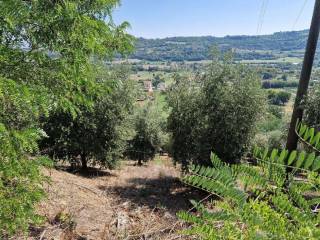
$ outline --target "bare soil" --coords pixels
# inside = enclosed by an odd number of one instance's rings
[[[121,239],[189,239],[179,232],[185,225],[177,219],[176,213],[181,210],[187,210],[191,208],[190,199],[201,199],[204,195],[183,185],[179,180],[180,171],[172,165],[170,159],[163,157],[140,167],[129,161],[123,163],[120,169],[110,171],[91,168],[85,173],[70,173],[62,169],[55,169],[45,170],[45,174],[51,177],[51,183],[45,187],[49,197],[38,206],[38,213],[45,217],[46,222],[43,226],[31,229],[29,239]]]

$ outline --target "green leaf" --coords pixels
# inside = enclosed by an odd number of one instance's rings
[[[304,151],[300,153],[297,161],[295,165],[297,168],[300,168],[302,165],[305,159],[306,155],[306,154]]]
[[[287,164],[290,165],[293,163],[297,156],[297,151],[295,150],[291,152],[289,157],[288,160]]]
[[[267,147],[264,151],[262,158],[262,160],[266,160],[267,155],[268,155],[269,150]]]
[[[301,123],[299,130],[299,135],[302,136],[305,132],[307,128],[307,126]]]
[[[283,149],[278,160],[280,162],[278,163],[284,164],[285,162],[285,158],[286,158],[288,154],[288,150],[284,149]]]
[[[309,137],[309,129],[306,129],[305,134],[304,132],[303,138],[306,142]]]
[[[320,156],[316,157],[316,158],[313,163],[312,170],[314,171],[318,171],[320,168]]]
[[[257,158],[258,158],[261,151],[260,147],[255,146],[253,152],[253,156]]]
[[[309,154],[306,161],[305,162],[304,167],[305,169],[309,169],[311,165],[312,165],[314,160],[315,160],[315,154],[314,152],[310,154]]]
[[[320,133],[319,131],[313,139],[311,143],[312,145],[317,146],[319,144],[320,138]]]
[[[313,140],[315,132],[315,129],[313,128],[312,127],[309,131],[309,142],[311,143]]]
[[[278,153],[278,149],[273,149],[271,155],[271,160],[274,161],[275,161],[275,159]]]

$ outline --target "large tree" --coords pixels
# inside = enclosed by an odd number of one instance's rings
[[[41,148],[55,159],[59,160],[64,159],[68,161],[75,162],[79,159],[84,170],[87,168],[88,162],[99,165],[101,167],[114,167],[121,158],[126,146],[127,142],[133,134],[129,118],[133,110],[133,105],[136,99],[135,83],[128,79],[128,75],[125,68],[112,69],[102,66],[97,69],[96,76],[96,80],[99,87],[99,91],[104,92],[93,100],[93,107],[89,107],[85,105],[81,106],[81,111],[75,118],[69,113],[58,109],[43,121],[44,129],[48,136],[42,141]]]
[[[95,79],[91,78],[93,69],[92,64],[93,59],[108,58],[118,52],[124,53],[131,49],[132,39],[125,31],[127,22],[117,26],[112,21],[111,15],[112,11],[118,4],[118,0],[93,0],[89,1],[75,0],[54,1],[48,0],[34,0],[30,1],[12,0],[0,0],[0,126],[0,238],[6,238],[10,235],[20,230],[26,230],[29,224],[38,220],[33,211],[34,205],[43,195],[41,188],[42,177],[39,170],[40,163],[39,158],[34,157],[38,150],[37,141],[45,135],[38,121],[41,116],[49,116],[52,111],[58,109],[71,114],[74,119],[81,110],[79,106],[92,106],[92,101],[99,93]]]
[[[173,138],[172,142],[173,156],[176,161],[182,162],[185,166],[190,162],[210,163],[209,157],[211,151],[216,152],[224,161],[231,162],[236,162],[248,148],[255,131],[256,122],[262,111],[265,103],[265,99],[259,79],[254,73],[241,65],[236,65],[226,62],[213,61],[204,74],[199,76],[194,79],[187,79],[178,77],[175,85],[169,94],[169,104],[172,110],[168,121],[170,130]]]

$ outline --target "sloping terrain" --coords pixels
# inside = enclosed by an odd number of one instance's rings
[[[179,210],[188,210],[191,206],[188,199],[200,199],[202,195],[182,185],[179,180],[179,171],[173,167],[169,160],[164,157],[141,167],[136,166],[131,162],[124,162],[119,170],[108,171],[92,169],[86,174],[72,174],[62,170],[45,170],[46,174],[51,177],[51,183],[45,187],[49,197],[39,205],[38,210],[47,220],[43,227],[32,229],[30,239],[157,239],[187,239],[187,237],[177,234],[182,225],[177,219],[176,214]]]

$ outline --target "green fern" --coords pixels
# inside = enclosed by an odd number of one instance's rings
[[[299,137],[301,141],[313,148],[313,150],[319,153],[320,153],[320,132],[318,132],[313,128],[309,127],[305,124],[301,122],[300,121],[297,125],[296,129],[296,133]]]
[[[312,170],[317,158],[315,153],[293,152],[263,149],[255,149],[254,154],[257,158],[257,164],[244,163],[237,165],[229,165],[223,162],[213,153],[211,157],[212,166],[208,167],[191,165],[189,169],[189,173],[181,179],[187,184],[199,188],[211,194],[219,196],[219,200],[204,204],[193,203],[197,210],[197,215],[185,212],[177,213],[181,219],[192,224],[192,227],[184,231],[185,234],[194,235],[201,239],[319,239],[320,235],[318,206],[320,202],[319,198],[306,199],[306,195],[312,196],[312,193],[319,191],[319,174]],[[291,167],[294,171],[288,176],[286,172],[287,167]],[[307,173],[301,176],[294,175],[302,172]]]

